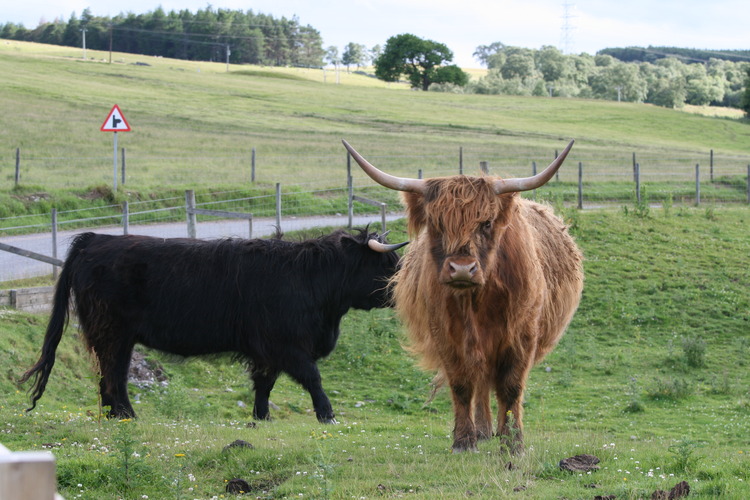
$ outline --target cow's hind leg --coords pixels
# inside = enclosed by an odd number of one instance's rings
[[[269,405],[269,400],[270,394],[274,386],[279,374],[279,370],[270,368],[260,369],[254,367],[251,376],[253,381],[255,394],[255,399],[253,411],[253,418],[260,420],[270,420]]]
[[[107,418],[135,418],[136,414],[129,400],[127,384],[129,367],[133,346],[128,344],[120,344],[108,346],[93,346],[92,349],[95,353],[99,363],[101,378],[99,383],[102,407],[109,407]]]
[[[334,424],[338,423],[335,418],[330,401],[322,387],[320,374],[316,364],[313,360],[299,360],[295,363],[290,363],[284,370],[310,393],[317,418],[319,422],[329,424]]]

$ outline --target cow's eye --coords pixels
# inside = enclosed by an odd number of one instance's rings
[[[480,224],[480,230],[484,232],[490,232],[492,228],[492,221],[485,221]]]

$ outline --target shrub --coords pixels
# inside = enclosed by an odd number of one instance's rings
[[[699,368],[705,366],[705,360],[706,342],[699,336],[682,337],[682,347],[684,352],[687,365],[694,368]]]

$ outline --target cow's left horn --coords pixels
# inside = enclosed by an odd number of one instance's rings
[[[393,244],[385,244],[380,242],[375,239],[369,239],[368,244],[369,248],[377,252],[381,253],[385,253],[396,250],[403,247],[409,243],[409,241]]]
[[[370,178],[383,186],[394,190],[419,193],[423,193],[425,188],[425,184],[423,180],[417,179],[396,177],[381,171],[372,165],[353,148],[348,143],[346,140],[342,140],[344,146],[355,160]]]
[[[544,170],[535,176],[524,178],[498,179],[493,183],[494,191],[498,194],[532,190],[540,187],[550,180],[562,164],[573,145],[575,141],[571,140],[567,146],[557,158]]]

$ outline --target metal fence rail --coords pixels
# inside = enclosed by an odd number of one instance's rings
[[[48,213],[0,218],[0,258],[0,281],[14,279],[7,270],[17,265],[17,261],[9,261],[3,250],[13,252],[17,258],[33,258],[47,265],[29,272],[33,275],[49,274],[50,264],[59,265],[58,255],[64,255],[57,241],[74,233],[94,228],[98,231],[128,234],[130,226],[138,225],[138,232],[168,237],[260,236],[310,227],[312,217],[318,217],[317,225],[353,226],[355,213],[371,215],[366,223],[373,222],[373,215],[380,215],[381,228],[385,230],[386,220],[396,218],[400,210],[397,193],[378,186],[357,168],[351,169],[351,159],[346,156],[348,182],[346,188],[328,179],[284,185],[277,182],[273,189],[266,184],[266,194],[247,196],[247,191],[212,192],[204,199],[173,197],[156,200],[133,201],[91,208],[58,211],[53,209]],[[696,163],[691,155],[658,164],[648,155],[613,155],[607,158],[590,158],[576,162],[569,161],[549,183],[525,196],[584,209],[609,204],[640,203],[690,204],[713,203],[750,203],[750,157],[719,157],[711,152],[703,158],[709,160],[707,166]],[[468,155],[460,150],[453,167],[418,169],[410,173],[401,168],[390,169],[389,163],[403,163],[404,157],[370,158],[395,175],[423,177],[476,173],[465,163]],[[492,175],[519,177],[533,175],[537,172],[537,161],[533,159],[525,170],[517,167],[520,157],[506,157],[481,160],[481,169]],[[24,235],[43,232],[48,242],[34,246],[23,241]],[[437,155],[410,157],[414,163],[444,163],[446,158]],[[244,227],[237,226],[236,218],[244,220]],[[217,221],[210,224],[202,222],[198,231],[198,221]]]

